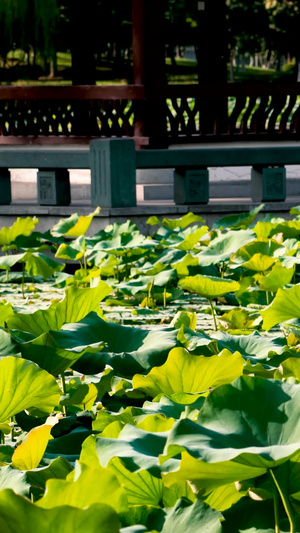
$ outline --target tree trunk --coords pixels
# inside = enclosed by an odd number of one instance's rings
[[[95,52],[95,46],[96,22],[97,18],[96,13],[96,0],[86,0],[83,4],[81,0],[72,0],[71,5],[71,17],[70,15],[71,29],[72,77],[73,85],[92,85],[96,83]]]

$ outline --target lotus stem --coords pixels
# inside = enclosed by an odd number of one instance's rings
[[[62,383],[62,387],[64,395],[68,394],[67,393],[65,377],[64,372],[62,372],[61,377]],[[62,406],[63,410],[63,413],[66,417],[67,415],[67,410],[65,405]]]
[[[5,444],[5,437],[3,432],[1,430],[0,432],[0,444]]]
[[[163,305],[165,309],[167,306],[167,302],[166,291],[166,287],[164,287],[163,296]]]
[[[290,527],[290,533],[296,533],[296,526],[293,511],[287,495],[285,493],[280,486],[280,485],[277,480],[273,470],[271,469],[270,468],[270,473],[277,489],[281,499],[287,516],[289,521]]]
[[[215,312],[214,308],[212,304],[212,300],[209,300],[210,306],[212,311],[212,315],[214,323],[214,328],[216,332],[218,329],[217,325]]]
[[[270,292],[268,291],[266,291],[266,302],[268,306],[270,303]]]
[[[22,283],[21,285],[22,295],[25,300],[25,264],[23,261],[22,266]]]

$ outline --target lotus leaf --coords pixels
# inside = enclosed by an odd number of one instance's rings
[[[52,438],[50,434],[53,425],[43,425],[32,429],[27,435],[25,441],[20,444],[16,449],[12,457],[12,466],[19,470],[30,470],[38,467],[46,449],[49,439]]]
[[[206,276],[197,275],[195,276],[189,276],[179,281],[179,286],[184,289],[197,294],[210,300],[214,299],[230,292],[234,292],[239,290],[240,286],[238,282],[232,280]]]
[[[209,463],[218,463],[235,460],[252,467],[262,469],[275,467],[285,462],[300,449],[300,423],[298,415],[298,410],[300,406],[300,388],[296,385],[254,377],[242,376],[229,385],[222,385],[210,393],[200,411],[197,423],[187,420],[176,422],[168,437],[166,448],[168,454],[186,450],[193,456]]]
[[[288,289],[278,289],[278,291],[275,298],[270,305],[260,312],[263,319],[263,327],[265,330],[269,330],[275,325],[293,318],[300,318],[300,283]]]
[[[0,421],[5,421],[17,413],[30,408],[34,407],[45,413],[50,413],[59,402],[61,391],[54,378],[44,370],[40,368],[34,363],[21,359],[9,356],[0,360],[0,396],[1,400],[0,407]]]
[[[162,393],[172,397],[175,393],[202,393],[223,383],[229,383],[239,376],[243,373],[244,360],[239,353],[233,354],[227,350],[223,350],[220,355],[216,355],[209,358],[202,356],[191,355],[188,351],[183,348],[174,348],[169,354],[167,361],[162,366],[152,368],[147,376],[143,376],[137,375],[133,377],[133,387],[141,390],[154,397]]]
[[[31,217],[24,218],[18,217],[17,219],[11,227],[3,227],[0,231],[0,245],[9,245],[13,243],[19,235],[29,236],[34,229],[36,225],[39,221],[36,217],[31,218]]]
[[[49,479],[46,484],[46,492],[42,499],[37,502],[38,506],[44,509],[50,509],[62,505],[66,505],[83,509],[95,503],[108,504],[118,512],[125,512],[128,508],[127,498],[124,490],[121,486],[113,472],[100,467],[94,468],[78,461],[75,466],[75,471],[70,473],[66,480]],[[101,483],[98,482],[101,478]]]
[[[95,504],[85,509],[79,509],[68,506],[60,505],[51,509],[43,509],[21,496],[17,495],[10,489],[6,489],[0,492],[0,528],[2,532],[7,531],[7,526],[9,523],[9,533],[50,533],[54,531],[59,531],[59,533],[92,533],[119,533],[120,526],[118,516],[111,506],[104,504]]]
[[[104,282],[101,280],[96,288],[88,289],[84,289],[72,287],[68,288],[65,292],[65,296],[61,302],[54,302],[47,310],[39,310],[32,314],[26,313],[16,313],[11,317],[7,321],[9,329],[15,329],[29,332],[36,336],[38,336],[51,330],[58,331],[66,323],[78,322],[89,313],[98,309],[99,303],[113,290]]]
[[[100,207],[96,207],[95,211],[86,216],[80,216],[75,213],[69,217],[61,220],[55,225],[52,227],[51,234],[56,237],[60,237],[60,236],[77,238],[85,234],[89,227],[94,217],[100,213]]]

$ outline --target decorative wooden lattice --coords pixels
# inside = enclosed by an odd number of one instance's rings
[[[167,135],[170,142],[177,142],[191,140],[199,141],[224,140],[257,140],[261,139],[270,140],[295,140],[300,138],[300,84],[292,84],[289,95],[289,85],[282,86],[282,94],[278,85],[273,93],[272,86],[261,86],[254,91],[254,86],[235,89],[237,93],[243,92],[244,94],[234,94],[235,90],[229,85],[224,92],[215,90],[215,94],[209,95],[208,88],[203,96],[196,95],[192,96],[180,95],[180,90],[177,97],[172,96],[167,100],[166,109]]]
[[[71,136],[90,137],[133,136],[133,101],[123,100],[60,101],[48,101],[40,100],[32,101],[22,100],[16,101],[12,100],[6,101],[1,100],[0,105],[0,136],[62,136],[67,137]]]
[[[145,95],[144,86],[132,86],[38,87],[32,88],[0,87],[0,143],[27,142],[70,142],[75,140],[108,137],[133,137],[141,144],[154,143],[161,144],[196,141],[251,140],[291,140],[300,138],[300,83],[292,84],[266,84],[211,86],[192,85],[188,86],[168,86],[158,95]]]

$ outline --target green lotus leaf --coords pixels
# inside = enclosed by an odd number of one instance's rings
[[[299,383],[300,381],[300,359],[291,357],[293,358],[289,358],[282,362],[275,373],[274,378],[280,380],[285,380],[291,377],[296,379]]]
[[[182,232],[182,236],[184,236],[184,240],[178,244],[174,245],[172,245],[180,250],[189,251],[191,251],[200,240],[207,232],[209,228],[207,227],[209,226],[202,226],[202,227],[198,229],[196,228],[193,230],[189,228],[184,232]]]
[[[266,379],[244,376],[229,385],[222,385],[210,393],[200,411],[197,423],[187,420],[176,422],[168,437],[166,450],[169,455],[185,450],[194,457],[209,463],[218,463],[235,460],[255,468],[272,468],[285,462],[300,449],[300,421],[298,415],[298,410],[300,406],[300,386]]]
[[[0,396],[1,400],[0,407],[0,421],[5,421],[14,415],[26,409],[34,407],[45,413],[50,413],[59,402],[61,391],[54,378],[44,370],[40,368],[34,363],[21,359],[9,356],[0,360]]]
[[[84,347],[92,346],[101,340],[108,346],[103,351],[94,354],[87,351],[72,367],[85,374],[96,374],[102,371],[108,363],[120,376],[131,378],[134,374],[150,370],[152,366],[164,363],[170,350],[177,344],[177,330],[164,328],[149,331],[138,327],[120,325],[106,322],[99,317],[94,312],[76,324],[65,325],[60,332],[53,334],[60,347],[74,352],[79,346],[81,351]]]
[[[76,427],[75,428],[68,432],[64,434],[49,441],[43,460],[46,460],[47,462],[52,461],[60,456],[69,462],[73,463],[78,460],[81,452],[83,442],[91,435],[98,432],[82,426]]]
[[[13,315],[14,311],[11,303],[4,300],[0,302],[0,328],[5,327],[7,321],[9,317]],[[2,346],[2,342],[1,340],[1,344]]]
[[[287,347],[286,339],[283,337],[265,337],[256,332],[254,332],[249,335],[232,335],[226,332],[220,331],[213,333],[213,336],[217,341],[220,350],[225,348],[233,352],[239,351],[245,359],[249,359],[255,363],[258,361],[263,361],[271,358],[275,354],[282,354]]]
[[[69,473],[73,471],[73,468],[69,462],[65,458],[61,457],[58,457],[52,461],[51,461],[49,465],[37,468],[26,472],[26,478],[30,484],[39,489],[43,492],[45,491],[46,481],[53,478],[56,479],[65,479]]]
[[[197,500],[192,504],[187,500],[181,498],[172,509],[167,510],[164,524],[161,533],[174,533],[175,530],[178,533],[198,533],[201,531],[206,531],[210,533],[222,533],[222,528],[221,521],[223,521],[223,515],[217,511],[212,509],[205,503]]]
[[[259,254],[272,258],[276,258],[281,255],[285,254],[285,247],[274,240],[270,240],[255,240],[241,247],[234,255],[231,259],[234,264],[239,265],[243,265],[252,259],[254,255]]]
[[[51,330],[55,331],[59,331],[64,324],[69,323],[78,322],[89,313],[98,309],[99,303],[113,290],[104,282],[101,280],[96,288],[86,289],[71,287],[65,290],[65,295],[62,301],[52,303],[48,309],[44,310],[39,310],[33,313],[16,313],[8,319],[7,324],[10,329],[15,329],[28,332],[38,336]]]
[[[55,255],[55,257],[67,260],[77,260],[81,259],[85,255],[86,251],[86,242],[85,237],[82,235],[75,240],[70,243],[71,244],[65,243],[61,243]]]
[[[56,271],[61,271],[64,269],[65,265],[42,253],[38,252],[33,253],[27,252],[24,258],[25,262],[26,260],[25,268],[27,272],[30,276],[42,276],[45,280],[52,276]]]
[[[296,284],[292,288],[286,289],[285,288],[281,289],[279,288],[275,298],[270,305],[260,312],[260,313],[263,318],[263,327],[265,330],[269,330],[275,325],[293,318],[300,318],[300,284]]]
[[[135,472],[141,470],[147,470],[154,475],[160,475],[160,470],[158,457],[163,451],[167,438],[168,432],[158,433],[150,433],[128,424],[122,430],[117,438],[104,438],[100,436],[91,436],[83,443],[82,452],[80,458],[82,462],[90,464],[90,455],[94,456],[97,455],[99,463],[102,467],[106,467],[113,457],[119,457],[128,470]]]
[[[35,229],[36,224],[40,221],[35,217],[31,218],[31,217],[24,218],[18,217],[11,227],[2,227],[0,231],[0,245],[9,245],[13,243],[19,235],[29,236],[31,232]]]
[[[75,467],[75,471],[69,474],[66,480],[49,479],[46,484],[46,491],[44,496],[37,502],[37,506],[46,509],[50,509],[62,505],[66,505],[83,509],[90,506],[95,503],[108,504],[119,513],[124,512],[128,509],[127,497],[125,492],[118,481],[114,473],[101,467],[93,468],[77,460]],[[101,483],[98,482],[101,478]]]
[[[169,281],[176,278],[176,273],[175,269],[168,269],[164,270],[153,276],[141,276],[133,280],[127,282],[123,282],[118,284],[118,289],[119,289],[126,294],[130,295],[134,295],[141,291],[147,291],[150,285],[154,285],[156,286],[163,287],[167,285]]]
[[[251,270],[259,272],[263,272],[268,270],[273,266],[277,259],[260,253],[255,253],[249,260],[241,264],[241,266],[250,270]]]
[[[8,255],[2,256],[0,258],[0,269],[10,270],[13,266],[19,262],[23,261],[26,255],[26,252],[25,252],[21,254]]]
[[[260,476],[266,473],[266,468],[250,466],[239,461],[232,460],[215,463],[208,463],[192,456],[184,450],[181,454],[180,468],[174,468],[172,461],[169,466],[168,454],[164,459],[167,461],[162,464],[161,468],[165,473],[163,477],[164,484],[168,486],[180,481],[189,480],[193,485],[194,490],[206,498],[210,495],[212,491],[229,484],[233,483],[237,480],[241,481]]]
[[[152,225],[162,224],[164,226],[170,229],[175,229],[177,228],[184,229],[191,224],[196,222],[203,223],[205,222],[201,216],[193,214],[194,213],[190,212],[177,219],[168,219],[166,218],[161,222],[157,217],[153,216],[148,219],[147,224]]]
[[[109,468],[115,475],[120,483],[124,488],[127,495],[129,505],[151,505],[158,506],[162,504],[164,496],[164,491],[166,490],[161,479],[153,476],[147,470],[141,470],[138,472],[131,472],[127,470],[119,458],[115,458],[110,461]]]
[[[232,254],[236,253],[241,247],[254,240],[255,236],[252,230],[241,230],[237,231],[230,231],[225,234],[223,234],[212,240],[207,248],[200,252],[197,256],[200,265],[204,266],[208,266],[212,264],[217,264],[229,260]]]
[[[179,286],[182,288],[190,292],[195,293],[210,300],[214,299],[230,292],[234,292],[239,290],[240,286],[238,282],[231,280],[214,277],[197,275],[195,276],[189,276],[179,281]]]
[[[194,331],[186,326],[182,325],[178,333],[177,338],[184,347],[188,349],[188,351],[194,355],[203,355],[207,356],[216,355],[220,352],[217,342],[209,336],[202,330]]]
[[[28,481],[26,472],[21,472],[15,469],[10,465],[5,466],[0,466],[0,495],[2,490],[7,489],[12,489],[16,493],[25,496],[29,496],[30,486],[30,482]]]
[[[260,211],[264,208],[264,203],[247,213],[242,213],[235,215],[229,215],[222,218],[217,221],[213,224],[213,229],[232,228],[247,228],[253,221]]]
[[[171,264],[171,267],[175,269],[179,278],[184,277],[189,275],[189,267],[193,266],[197,266],[199,263],[198,258],[193,256],[189,253],[185,255],[183,259],[182,258],[178,261]]]
[[[12,335],[16,343],[18,349],[21,353],[23,358],[35,362],[42,368],[54,376],[58,375],[65,371],[67,368],[72,367],[81,356],[85,353],[97,353],[103,348],[103,343],[99,342],[92,346],[88,346],[84,347],[80,346],[75,346],[70,349],[61,348],[59,344],[60,337],[57,338],[56,332],[49,332],[41,335],[28,341],[24,341],[19,338],[19,333],[12,332]]]
[[[2,357],[10,355],[14,355],[20,352],[20,350],[18,346],[14,341],[9,333],[7,333],[3,330],[0,329],[0,357]],[[13,313],[11,307],[8,307],[7,312],[8,310],[8,314],[6,316],[6,320]],[[0,305],[0,314],[2,307],[0,303]],[[5,318],[5,314],[4,317],[4,321],[6,321]]]
[[[229,484],[219,487],[213,490],[205,500],[205,503],[212,508],[217,510],[223,512],[228,509],[234,504],[238,502],[241,498],[247,494],[247,492],[242,490],[238,491],[235,483],[229,483]]]
[[[51,234],[56,237],[64,236],[65,237],[72,237],[76,238],[81,236],[85,234],[89,227],[94,217],[100,213],[100,207],[96,207],[95,211],[86,216],[80,216],[76,213],[65,219],[61,219],[58,223],[54,225],[51,231]]]
[[[279,288],[283,288],[286,285],[290,283],[293,277],[295,271],[295,267],[287,268],[283,266],[279,263],[276,263],[273,267],[270,273],[264,276],[256,277],[261,289],[267,291],[276,292]]]
[[[223,314],[221,318],[219,316],[219,320],[223,324],[225,322],[228,328],[231,329],[245,330],[246,329],[257,326],[260,322],[261,318],[258,312],[240,308],[235,308]]]
[[[242,375],[244,363],[242,356],[238,353],[233,354],[227,350],[222,351],[220,355],[216,355],[208,358],[203,356],[198,356],[192,355],[183,348],[174,348],[169,354],[167,361],[162,366],[152,368],[147,376],[135,375],[133,378],[133,388],[137,388],[154,397],[161,393],[171,396],[177,393],[200,393],[224,383],[229,383],[238,377]]]
[[[111,506],[104,504],[94,504],[86,509],[79,509],[64,505],[60,505],[51,509],[43,509],[32,503],[27,499],[21,496],[17,495],[10,489],[6,489],[0,492],[0,528],[3,532],[8,531],[11,533],[50,533],[54,531],[59,531],[59,533],[93,533],[119,533],[120,526],[118,516]]]

